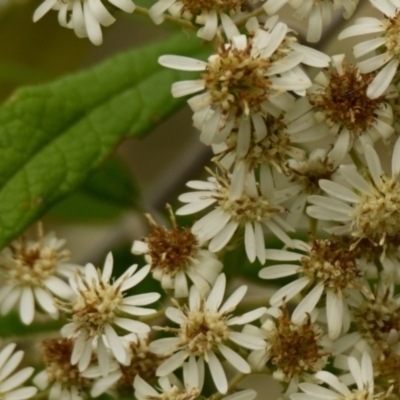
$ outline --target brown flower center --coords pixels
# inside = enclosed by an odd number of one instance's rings
[[[355,134],[360,135],[373,125],[376,117],[376,111],[384,101],[384,97],[382,96],[372,100],[366,94],[367,89],[375,75],[374,73],[364,74],[359,73],[357,68],[349,66],[347,71],[342,74],[334,72],[330,72],[330,80],[327,87],[309,95],[309,102],[324,114],[325,121],[328,126],[339,124]]]
[[[272,364],[282,371],[288,382],[293,376],[308,372],[316,372],[322,369],[326,363],[326,359],[329,354],[321,349],[321,339],[323,332],[320,328],[312,324],[309,317],[305,324],[293,324],[290,319],[288,311],[284,308],[282,316],[278,318],[276,325],[276,330],[273,331],[267,341],[270,345],[269,346]]]
[[[92,385],[89,379],[81,377],[77,365],[71,365],[70,361],[74,344],[74,340],[63,338],[61,339],[47,339],[42,342],[43,356],[44,361],[49,382],[59,381],[64,387],[76,386],[79,391],[87,389]]]
[[[248,46],[243,50],[239,50],[231,46],[221,46],[218,54],[214,55],[209,58],[209,64],[206,72],[201,75],[205,82],[205,87],[211,97],[212,104],[219,108],[224,112],[234,110],[237,115],[249,115],[250,111],[255,112],[260,111],[262,102],[266,101],[273,92],[271,88],[271,82],[263,75],[272,63],[267,59],[251,56],[251,37]]]
[[[330,288],[337,292],[341,292],[344,288],[361,288],[362,286],[360,279],[362,276],[362,271],[357,267],[356,258],[357,253],[342,245],[339,240],[333,238],[331,239],[316,239],[312,241],[312,248],[308,256],[301,259],[301,272],[313,280],[322,281],[327,288]]]
[[[184,228],[174,227],[168,230],[162,227],[155,226],[152,232],[146,239],[148,246],[151,259],[151,266],[152,270],[161,269],[163,273],[167,273],[174,274],[187,266],[196,255],[198,251],[198,241],[189,228]]]
[[[230,15],[235,15],[239,11],[245,12],[250,10],[250,7],[247,1],[243,0],[181,0],[184,6],[184,10],[188,12],[193,16],[196,16],[200,14],[205,11],[208,12],[214,10],[219,13],[224,13]]]

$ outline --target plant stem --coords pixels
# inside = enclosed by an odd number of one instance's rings
[[[364,168],[364,164],[361,161],[358,155],[354,149],[354,148],[350,150],[349,154],[353,162],[357,168],[357,169],[359,172]]]
[[[164,15],[164,19],[169,22],[174,23],[174,24],[182,27],[183,28],[190,30],[197,31],[198,28],[190,22],[186,20],[168,15]],[[137,6],[134,11],[134,13],[148,16],[150,11],[146,8]]]
[[[237,27],[241,27],[241,26],[245,25],[248,20],[253,17],[257,17],[260,15],[264,14],[265,12],[263,8],[264,7],[259,7],[250,13],[241,18],[234,21]]]
[[[229,382],[228,387],[228,392],[229,392],[235,388],[247,375],[242,373],[239,373],[233,377]],[[224,395],[220,393],[218,393],[210,397],[210,400],[221,400]]]

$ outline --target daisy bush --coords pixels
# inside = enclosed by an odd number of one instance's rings
[[[92,64],[98,55],[107,59],[89,68],[55,79],[28,66],[0,63],[0,80],[31,84],[12,93],[0,109],[0,400],[72,400],[97,399],[178,400],[400,400],[400,0],[307,0],[138,0],[45,0],[32,4],[28,1],[0,2],[0,17],[6,22],[29,13],[34,29],[47,31],[38,43],[38,32],[27,38],[38,64],[48,42],[58,43],[49,58],[68,64],[67,55],[106,43],[105,52],[84,59]],[[113,32],[120,43],[152,36],[153,24],[161,33],[155,42],[108,57],[115,49],[107,27],[122,19]],[[127,138],[143,136],[157,126],[165,135],[143,156]],[[190,128],[175,119],[167,127],[160,122],[183,106],[190,115]],[[180,151],[191,127],[193,147]],[[117,34],[133,24],[135,35]],[[138,169],[145,171],[145,179],[133,179]],[[172,148],[171,167],[163,163]],[[83,39],[76,47],[69,33]],[[150,182],[150,170],[157,170],[158,178]]]

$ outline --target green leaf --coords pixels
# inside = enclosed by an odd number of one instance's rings
[[[179,35],[151,45],[120,54],[91,69],[48,84],[18,90],[11,99],[0,108],[0,248],[20,233],[55,203],[78,188],[112,151],[121,139],[128,136],[142,136],[160,121],[184,103],[185,99],[172,99],[170,92],[171,84],[177,80],[188,79],[188,74],[162,68],[157,63],[157,58],[163,54],[179,54],[204,58],[200,51],[199,41]]]
[[[118,158],[113,157],[97,172],[86,181],[78,192],[71,195],[51,209],[47,216],[51,218],[72,222],[96,222],[113,219],[121,215],[125,210],[135,208],[139,198],[139,190],[133,181],[133,178],[125,165]]]
[[[63,325],[61,321],[50,320],[46,322],[36,322],[28,326],[24,325],[20,320],[19,315],[15,310],[4,316],[0,316],[0,338],[12,338],[16,336],[29,336],[41,333],[48,332],[52,332],[60,330]]]

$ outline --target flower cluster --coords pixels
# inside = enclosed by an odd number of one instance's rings
[[[139,400],[254,399],[257,393],[240,383],[245,376],[254,373],[269,375],[283,386],[282,398],[290,400],[395,400],[400,398],[400,285],[400,149],[399,128],[400,0],[370,0],[373,9],[383,15],[359,18],[340,33],[339,40],[371,33],[375,36],[354,46],[355,65],[350,63],[348,53],[329,55],[302,44],[300,36],[277,16],[279,9],[289,5],[297,18],[308,21],[307,42],[318,42],[334,14],[341,10],[347,20],[356,12],[358,0],[268,0],[264,2],[236,0],[158,0],[139,13],[148,14],[157,25],[168,19],[196,32],[199,38],[214,43],[206,60],[164,53],[157,61],[164,67],[193,75],[172,84],[172,97],[189,97],[187,103],[193,112],[193,126],[199,130],[199,138],[213,153],[206,177],[192,178],[187,184],[189,191],[177,196],[182,205],[174,211],[169,204],[170,225],[159,223],[149,214],[145,214],[150,226],[149,232],[129,245],[137,263],[126,267],[114,264],[112,253],[108,253],[102,270],[89,263],[81,267],[70,262],[70,255],[53,233],[45,234],[40,224],[36,240],[20,237],[0,251],[0,311],[3,316],[17,309],[23,325],[56,318],[62,324],[59,337],[45,339],[40,345],[44,366],[32,381],[41,391],[48,391],[50,399],[77,400],[107,393],[115,397],[134,397]],[[45,0],[34,13],[35,22],[51,10],[57,10],[60,24],[99,45],[102,40],[101,26],[113,24],[117,9],[132,13],[137,7],[129,0]],[[12,375],[21,360],[23,351],[14,352],[15,344],[7,344],[0,353],[0,394],[7,400],[23,400],[36,395],[36,387],[19,388],[34,372],[30,366]],[[263,294],[252,296],[242,279],[257,280]],[[183,216],[188,226],[179,226]]]

